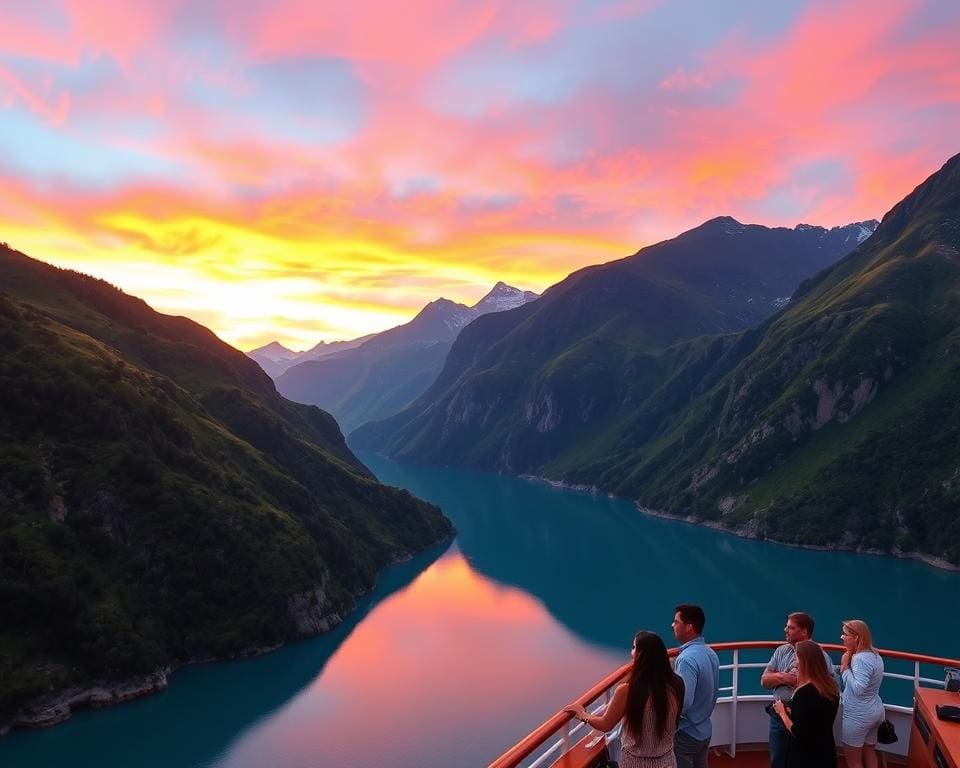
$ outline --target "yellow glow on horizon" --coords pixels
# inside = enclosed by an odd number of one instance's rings
[[[627,255],[624,244],[583,235],[529,232],[480,234],[416,247],[402,241],[402,234],[378,224],[345,238],[341,233],[312,232],[308,240],[221,219],[195,214],[155,218],[130,210],[109,210],[98,213],[83,230],[68,231],[11,226],[3,228],[12,246],[37,259],[100,277],[147,301],[156,311],[187,316],[213,330],[220,338],[244,350],[276,340],[293,349],[305,349],[321,341],[345,340],[381,331],[409,321],[425,304],[441,297],[472,305],[499,280],[539,293],[580,266]]]

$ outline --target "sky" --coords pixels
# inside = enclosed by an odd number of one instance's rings
[[[770,226],[837,225],[880,216],[960,149],[960,4],[954,0],[742,1],[570,0],[340,0],[3,0],[0,4],[0,241],[42,260],[104,278],[163,312],[187,315],[244,350],[276,339],[295,349],[378,331],[409,320],[426,302],[442,297],[474,304],[499,280],[539,292],[580,267],[619,258],[722,214]]]

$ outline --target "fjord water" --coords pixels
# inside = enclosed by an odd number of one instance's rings
[[[357,611],[330,633],[258,658],[179,669],[165,693],[106,710],[79,713],[64,725],[38,732],[16,732],[0,740],[0,765],[9,768],[46,765],[247,768],[302,768],[341,765],[393,768],[483,765],[624,660],[635,629],[650,628],[668,637],[674,604],[694,600],[707,608],[707,640],[779,639],[785,612],[802,608],[816,615],[818,640],[837,642],[841,619],[861,616],[871,624],[879,646],[952,657],[960,656],[960,620],[952,612],[960,576],[912,561],[844,553],[811,551],[740,539],[708,528],[643,516],[629,502],[564,491],[537,482],[474,472],[400,465],[372,455],[361,457],[382,481],[439,504],[459,529],[457,540],[447,549],[425,553],[385,571],[375,592],[360,601]]]

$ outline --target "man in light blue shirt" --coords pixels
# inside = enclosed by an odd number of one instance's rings
[[[685,691],[680,720],[675,739],[675,755],[678,768],[706,768],[712,730],[711,717],[718,697],[719,677],[719,661],[715,652],[706,645],[702,633],[705,622],[705,614],[700,606],[689,604],[676,605],[672,627],[675,637],[681,643],[674,670],[684,681]]]

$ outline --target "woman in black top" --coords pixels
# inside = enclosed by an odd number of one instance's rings
[[[837,768],[837,752],[833,732],[833,726],[839,706],[839,692],[835,678],[827,668],[822,649],[814,641],[807,640],[796,643],[798,684],[789,707],[781,701],[774,702],[774,707],[791,736],[787,756],[787,768]]]

